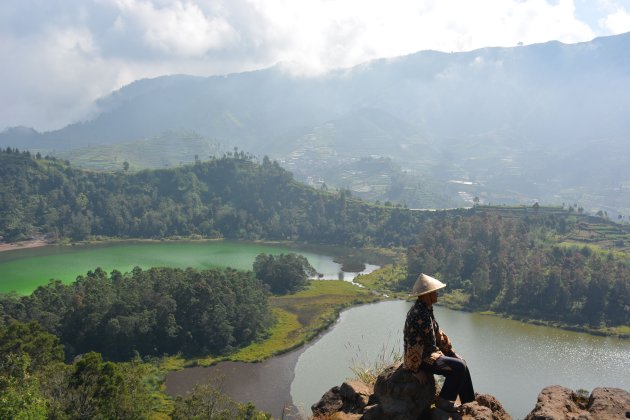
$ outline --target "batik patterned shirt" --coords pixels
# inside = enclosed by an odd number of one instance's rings
[[[418,299],[413,306],[408,312],[404,328],[404,364],[406,368],[416,372],[420,369],[420,365],[424,362],[428,364],[433,364],[441,355],[453,356],[454,354],[450,340],[440,328],[434,317],[432,306],[427,305],[424,301]]]

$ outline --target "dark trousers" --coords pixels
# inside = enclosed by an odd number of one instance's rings
[[[454,402],[459,394],[461,404],[475,401],[474,391],[471,378],[470,373],[465,361],[461,359],[446,356],[442,356],[431,365],[422,362],[421,369],[433,374],[441,375],[446,378],[440,393],[441,398]]]

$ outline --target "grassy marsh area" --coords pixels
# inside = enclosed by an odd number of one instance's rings
[[[330,325],[335,322],[341,310],[353,305],[376,302],[384,297],[366,288],[360,288],[348,282],[335,280],[312,280],[307,289],[294,294],[281,296],[272,296],[269,300],[276,322],[265,339],[251,344],[230,354],[218,356],[211,355],[197,359],[185,360],[180,357],[171,357],[166,359],[162,366],[165,370],[175,370],[192,365],[207,366],[226,360],[248,362],[258,362],[268,358],[294,349],[310,341]]]

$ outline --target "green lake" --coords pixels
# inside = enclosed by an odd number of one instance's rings
[[[8,251],[0,253],[0,292],[15,291],[20,294],[27,294],[33,291],[37,286],[45,284],[51,279],[59,279],[66,283],[74,281],[77,276],[99,267],[108,272],[114,269],[124,272],[130,271],[136,266],[143,268],[158,266],[205,269],[215,267],[231,267],[237,269],[250,270],[257,255],[261,253],[278,254],[294,252],[304,255],[317,271],[326,279],[341,279],[350,280],[354,277],[354,273],[342,273],[340,264],[334,262],[335,256],[343,255],[344,250],[336,248],[313,248],[288,245],[281,245],[228,241],[166,241],[164,242],[124,242],[90,245],[64,246],[52,246]],[[365,272],[373,270],[377,266],[367,265]]]

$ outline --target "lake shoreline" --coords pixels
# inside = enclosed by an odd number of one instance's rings
[[[558,321],[554,321],[530,318],[524,315],[512,314],[504,312],[497,312],[486,310],[478,310],[461,307],[460,305],[451,305],[439,302],[435,305],[453,310],[477,314],[485,316],[492,316],[516,321],[531,325],[542,326],[575,332],[583,333],[595,336],[617,338],[621,340],[630,340],[630,333],[593,329],[584,326],[567,324]]]
[[[33,239],[35,240],[21,241],[8,243],[4,242],[0,243],[0,252],[7,252],[17,250],[33,248],[37,248],[51,245],[55,245],[54,244],[44,240],[40,239]]]

